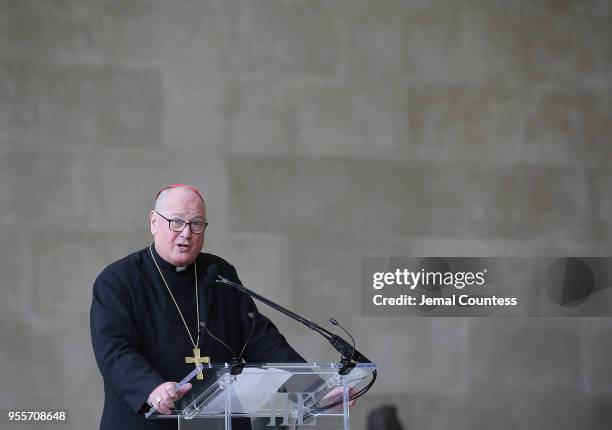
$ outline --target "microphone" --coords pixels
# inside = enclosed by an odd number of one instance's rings
[[[219,342],[229,350],[235,358],[236,354],[235,351],[230,347],[223,341],[214,335],[212,333],[208,328],[206,323],[207,322],[203,321],[199,323],[211,337]]]
[[[206,322],[201,320],[200,324],[205,330],[208,335],[219,342],[227,349],[232,353],[233,357],[232,362],[233,364],[231,372],[232,375],[236,375],[241,373],[246,363],[242,362],[242,357],[247,345],[254,330],[256,315],[254,312],[249,312],[247,315],[252,322],[251,327],[245,342],[238,356],[233,349],[226,343],[217,337],[209,330]]]
[[[236,375],[241,374],[246,364],[247,363],[242,361],[242,357],[245,349],[247,345],[254,330],[256,314],[250,311],[247,315],[252,321],[250,330],[239,356],[233,359],[233,364],[232,368],[230,372],[231,375]]]
[[[226,284],[251,297],[258,300],[289,317],[305,325],[322,336],[329,341],[332,346],[341,354],[342,360],[342,366],[338,372],[339,375],[348,375],[358,363],[371,363],[371,361],[356,349],[354,338],[349,334],[354,344],[349,344],[346,340],[313,322],[287,309],[267,298],[246,288],[241,284],[229,280],[218,274],[216,282]],[[377,377],[377,371],[373,370],[370,382],[356,393],[350,396],[351,401],[365,394],[374,384]],[[342,403],[342,399],[318,409],[325,410],[336,406]],[[339,326],[348,334],[346,331],[336,320],[330,319],[331,323]]]
[[[253,298],[258,300],[289,317],[305,325],[322,336],[329,341],[332,346],[341,354],[344,366],[340,369],[339,373],[343,375],[348,374],[356,364],[354,361],[364,363],[371,363],[371,361],[357,350],[354,345],[349,344],[346,340],[336,334],[331,332],[315,323],[305,318],[254,292],[239,284],[218,275],[216,282],[226,284]]]
[[[207,269],[206,275],[204,281],[212,280],[214,284],[215,283],[217,278],[219,275],[219,267],[215,264],[211,264]]]
[[[329,318],[329,322],[333,325],[340,327],[350,338],[352,342],[352,352],[349,361],[352,361],[353,357],[355,353],[356,344],[354,339],[352,335],[336,320],[333,318]]]
[[[256,314],[254,312],[250,312],[246,315],[252,320],[251,328],[245,342],[238,358],[239,361],[241,361],[245,349],[247,345],[254,330]]]

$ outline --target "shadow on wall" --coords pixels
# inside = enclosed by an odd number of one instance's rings
[[[393,405],[384,405],[370,411],[368,414],[367,423],[367,430],[404,430],[397,416],[397,408]]]

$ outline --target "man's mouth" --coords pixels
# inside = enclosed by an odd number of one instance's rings
[[[189,247],[189,245],[187,244],[178,244],[176,245],[180,248],[179,249],[183,250],[187,250]]]

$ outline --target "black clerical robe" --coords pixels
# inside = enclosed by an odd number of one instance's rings
[[[303,358],[289,345],[270,320],[259,314],[251,298],[228,286],[215,283],[212,275],[206,273],[211,265],[217,265],[220,275],[239,283],[235,268],[220,257],[202,252],[193,263],[181,272],[160,257],[152,246],[127,256],[105,268],[95,281],[90,316],[91,337],[96,360],[104,381],[105,402],[100,425],[100,429],[168,429],[177,427],[176,420],[145,420],[143,410],[148,409],[146,402],[151,391],[165,381],[180,381],[195,365],[185,363],[185,357],[193,355],[193,346],[181,317],[160,276],[151,256],[151,250],[183,314],[193,338],[197,338],[198,322],[196,317],[195,270],[197,264],[200,321],[205,321],[210,332],[228,345],[223,345],[200,329],[200,342],[201,356],[210,356],[212,362],[229,362],[243,347],[253,324],[253,332],[244,350],[244,357],[247,362],[304,362]],[[249,312],[257,313],[254,319],[249,318]]]

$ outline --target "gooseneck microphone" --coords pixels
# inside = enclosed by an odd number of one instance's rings
[[[243,360],[243,354],[253,332],[255,325],[255,321],[256,313],[250,312],[247,314],[252,321],[251,328],[244,344],[240,353],[238,357],[233,359],[233,364],[229,374],[236,375],[241,374],[246,364]]]
[[[251,327],[245,342],[242,349],[239,354],[238,359],[240,361],[242,360],[243,354],[254,330],[256,314],[252,312],[250,312],[246,315],[252,320]]]
[[[205,330],[207,334],[220,343],[231,352],[234,357],[236,357],[236,354],[234,350],[228,345],[223,341],[217,337],[208,329],[207,324],[204,320],[200,324]]]
[[[352,360],[355,352],[355,347],[356,345],[355,340],[351,334],[336,320],[333,318],[329,318],[329,322],[333,325],[340,327],[350,338],[352,342],[352,347],[353,349],[351,355],[350,360]]]
[[[203,327],[207,334],[220,343],[227,349],[231,352],[233,356],[232,361],[232,369],[230,373],[233,375],[236,375],[241,373],[246,363],[242,362],[243,354],[253,332],[256,321],[256,314],[253,312],[249,312],[247,315],[251,321],[251,327],[243,346],[238,356],[233,349],[226,343],[213,334],[209,329],[205,321],[200,321],[200,326]]]

